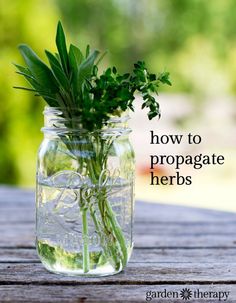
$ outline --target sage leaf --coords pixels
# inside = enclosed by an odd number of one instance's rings
[[[74,71],[72,72],[76,73],[78,72],[78,68],[81,63],[84,59],[83,55],[79,48],[78,48],[72,44],[71,43],[69,50],[69,58],[70,68]]]
[[[91,75],[92,70],[94,63],[94,62],[99,54],[99,51],[97,50],[95,50],[81,63],[78,69],[77,80],[77,84],[79,89],[81,90],[82,86],[83,83],[85,79],[90,77]]]
[[[19,46],[19,49],[27,65],[29,70],[37,82],[41,85],[45,87],[48,91],[52,92],[56,92],[59,90],[54,77],[53,74],[46,64],[33,52],[33,50],[26,45],[23,44]]]
[[[49,63],[54,74],[59,83],[64,89],[64,90],[68,91],[70,87],[70,84],[68,79],[63,71],[59,61],[57,59],[53,54],[46,50],[45,51],[45,52],[47,56]]]
[[[66,74],[68,74],[68,56],[67,52],[66,41],[64,31],[61,22],[59,21],[57,26],[56,43],[57,47],[60,57],[63,68]]]

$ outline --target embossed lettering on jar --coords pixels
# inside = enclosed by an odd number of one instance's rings
[[[125,267],[130,257],[133,245],[132,229],[133,223],[134,191],[134,153],[128,137],[130,132],[127,113],[120,117],[112,118],[101,130],[90,132],[81,128],[81,124],[79,119],[64,117],[63,109],[46,107],[44,113],[45,118],[44,139],[39,150],[37,176],[37,209],[36,216],[37,250],[40,258],[45,267],[52,272],[73,275],[102,276],[118,273]],[[71,116],[76,117],[76,112]]]

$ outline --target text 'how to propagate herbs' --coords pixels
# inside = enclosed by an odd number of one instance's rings
[[[178,154],[150,154],[150,185],[190,185],[193,183],[192,176],[190,175],[185,176],[181,174],[181,169],[183,166],[187,166],[194,170],[199,170],[210,165],[219,166],[223,165],[225,161],[225,157],[222,155],[217,155],[216,153],[208,154],[199,153],[197,154],[188,154],[184,155]],[[165,134],[161,135],[156,134],[152,129],[150,132],[150,144],[158,146],[163,145],[171,144],[174,146],[179,145],[185,142],[189,145],[197,145],[201,144],[202,140],[201,136],[197,134],[188,133],[187,135],[179,134]],[[170,167],[174,168],[175,174],[169,175],[160,175],[159,170],[162,166],[166,167]]]

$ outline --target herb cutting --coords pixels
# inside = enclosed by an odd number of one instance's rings
[[[168,72],[153,74],[148,71],[144,61],[135,62],[132,73],[119,74],[117,67],[110,67],[100,73],[99,64],[105,55],[96,50],[92,51],[88,45],[84,54],[77,46],[72,44],[67,48],[65,35],[60,21],[57,27],[56,41],[57,53],[45,51],[49,64],[45,64],[34,52],[31,48],[23,44],[18,47],[24,59],[26,66],[15,64],[18,73],[28,81],[30,87],[14,87],[32,92],[37,96],[41,96],[47,103],[44,113],[45,117],[45,125],[43,129],[45,137],[39,150],[37,177],[37,247],[38,253],[45,267],[53,272],[76,275],[107,275],[119,272],[126,266],[133,246],[132,226],[133,222],[134,176],[134,153],[128,139],[129,129],[127,123],[129,110],[134,111],[135,94],[139,93],[143,100],[141,107],[148,109],[148,118],[152,119],[160,114],[159,105],[153,94],[158,95],[159,84],[171,85]]]

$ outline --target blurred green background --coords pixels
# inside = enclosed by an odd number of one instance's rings
[[[235,98],[224,98],[236,94],[236,37],[235,33],[236,23],[236,0],[230,0],[225,1],[219,0],[210,1],[202,0],[81,0],[50,0],[46,1],[34,0],[0,0],[0,102],[1,106],[0,125],[0,183],[27,186],[34,186],[36,155],[37,149],[42,139],[40,128],[44,122],[42,112],[44,105],[43,100],[35,98],[30,93],[13,90],[14,85],[25,85],[24,81],[19,75],[15,74],[12,62],[23,63],[16,46],[21,43],[27,43],[39,54],[45,58],[44,49],[55,49],[55,32],[58,19],[62,20],[66,33],[74,43],[78,43],[83,48],[88,44],[101,50],[109,49],[110,53],[105,59],[103,64],[113,64],[118,66],[121,72],[130,70],[133,62],[139,59],[144,59],[150,69],[154,72],[165,70],[170,70],[173,87],[167,91],[174,96],[186,95],[191,96],[185,103],[191,103],[194,112],[199,117],[203,114],[208,100],[221,97],[225,99],[225,103],[230,103],[231,109],[235,108]],[[189,127],[184,118],[173,121],[180,130]],[[235,125],[236,113],[230,110],[230,117]],[[224,126],[224,120],[213,122]],[[182,112],[182,106],[176,111]]]

